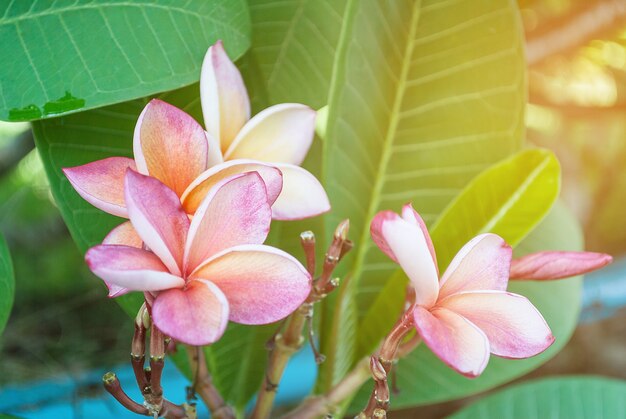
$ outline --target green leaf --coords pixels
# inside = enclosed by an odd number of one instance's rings
[[[9,317],[13,304],[15,288],[15,283],[13,267],[7,243],[2,235],[0,235],[0,335],[5,327]]]
[[[410,200],[430,225],[445,206],[465,187],[469,180],[486,167],[519,149],[523,131],[525,94],[525,63],[523,55],[523,36],[516,3],[506,0],[483,0],[471,2],[414,1],[402,0],[382,3],[374,0],[349,1],[331,84],[323,165],[323,179],[333,206],[333,212],[327,218],[327,232],[342,218],[350,218],[356,249],[341,265],[349,277],[355,292],[347,297],[356,299],[361,319],[397,266],[375,247],[369,237],[369,222],[382,209],[400,210],[401,205]],[[341,336],[332,334],[332,322],[342,322],[342,313],[324,313],[322,332],[322,350],[328,357],[321,369],[333,369],[338,361],[334,350],[344,344]],[[326,382],[319,385],[319,389],[327,389],[332,383]]]
[[[0,73],[0,119],[13,121],[22,120],[33,120],[125,101],[191,84],[199,79],[201,62],[207,48],[221,38],[231,57],[236,58],[243,54],[249,45],[250,26],[248,9],[245,0],[195,0],[184,2],[168,0],[143,0],[134,2],[77,0],[73,2],[25,1],[4,1],[0,7],[0,36],[2,40],[4,56],[12,58],[4,61]]]
[[[440,269],[445,269],[459,249],[474,236],[489,232],[497,234],[504,238],[514,248],[547,214],[558,196],[560,188],[560,164],[552,152],[544,149],[532,149],[521,152],[483,172],[473,180],[467,187],[444,211],[431,230]]]
[[[466,407],[449,418],[452,419],[502,419],[555,418],[579,419],[592,418],[613,418],[626,417],[626,407],[624,401],[624,394],[626,394],[626,381],[592,376],[573,376],[569,377],[540,379],[513,386],[488,396]]]
[[[344,23],[344,16],[347,0],[289,0],[278,2],[274,0],[248,0],[252,24],[252,44],[248,54],[256,65],[255,74],[261,77],[270,104],[286,102],[299,102],[317,109],[326,105],[337,45]]]
[[[224,398],[242,413],[248,402],[260,388],[264,375],[268,354],[265,346],[267,342],[280,325],[272,324],[261,326],[247,326],[230,322],[225,335],[214,344],[205,348],[209,370],[213,375],[214,381]]]
[[[393,409],[439,402],[459,398],[483,391],[512,380],[531,371],[551,358],[567,343],[576,325],[580,308],[582,284],[581,277],[563,280],[542,282],[524,281],[510,281],[509,286],[510,291],[524,295],[529,298],[542,314],[550,326],[556,339],[555,343],[543,353],[533,358],[522,360],[509,360],[492,356],[484,373],[476,379],[465,378],[446,366],[423,345],[404,359],[399,362],[397,370],[398,386],[401,390],[400,394],[392,399]],[[518,257],[528,253],[545,250],[579,250],[583,248],[581,231],[573,215],[563,206],[557,203],[545,219],[520,244],[515,250],[514,257]],[[357,410],[363,407],[371,390],[371,382],[362,388],[351,409]],[[558,296],[559,304],[555,304],[554,296]]]

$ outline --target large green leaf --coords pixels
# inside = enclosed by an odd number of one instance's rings
[[[435,246],[440,271],[443,272],[456,253],[464,244],[479,234],[490,232],[502,236],[511,246],[516,246],[547,214],[558,196],[560,183],[560,166],[552,152],[541,149],[534,149],[521,152],[489,168],[473,179],[458,197],[451,202],[431,229],[431,236]],[[359,327],[359,350],[356,357],[363,356],[371,352],[397,319],[404,304],[404,296],[406,275],[399,269],[385,284],[370,307],[366,311]]]
[[[268,355],[265,345],[272,335],[279,328],[278,324],[273,324],[262,326],[247,326],[234,323],[230,323],[226,332],[222,338],[214,344],[205,348],[208,366],[213,375],[215,383],[223,396],[239,411],[243,412],[247,404],[260,387],[263,379]]]
[[[476,235],[488,232],[498,234],[514,247],[540,222],[549,211],[558,196],[560,188],[560,165],[553,153],[544,149],[530,149],[522,152],[498,164],[476,177],[468,186],[444,211],[431,230],[438,260],[441,270],[446,267],[460,248],[470,239]]]
[[[410,200],[428,223],[432,223],[441,211],[463,188],[476,173],[519,149],[523,131],[523,111],[525,100],[525,68],[522,48],[523,36],[515,2],[509,0],[451,1],[426,0],[422,1],[403,0],[389,1],[364,0],[349,2],[331,85],[323,166],[323,176],[334,210],[327,220],[327,230],[341,218],[350,217],[356,250],[342,265],[349,272],[351,292],[347,297],[356,299],[361,317],[397,267],[375,248],[369,237],[369,222],[380,209],[397,209]],[[343,362],[333,351],[343,343],[331,323],[343,321],[341,312],[323,316],[322,347],[328,358],[322,369],[334,369]],[[319,389],[329,388],[331,382],[320,383]]]
[[[0,5],[0,36],[5,57],[0,72],[0,120],[31,120],[49,117],[72,111],[90,109],[188,85],[198,80],[203,56],[209,46],[221,38],[232,57],[238,57],[248,48],[250,27],[248,7],[245,0],[195,0],[184,2],[173,0],[143,0],[139,1],[103,0],[98,1],[86,0],[55,2],[35,0],[31,1],[3,1]]]
[[[468,379],[453,371],[433,355],[427,347],[422,346],[399,362],[397,370],[398,386],[401,390],[400,394],[392,398],[392,408],[433,403],[458,398],[486,390],[509,381],[534,369],[552,357],[567,343],[576,325],[579,312],[582,282],[580,277],[557,281],[538,282],[512,281],[508,290],[527,296],[545,317],[556,338],[555,343],[547,350],[538,356],[523,360],[507,360],[493,356],[485,372],[477,379]],[[514,253],[515,257],[540,250],[582,250],[582,234],[576,220],[566,208],[557,203],[545,219],[519,244]],[[362,408],[371,389],[369,384],[363,387],[352,408]],[[555,304],[554,296],[558,296],[558,304]]]
[[[344,16],[347,0],[290,0],[278,2],[274,0],[248,0],[252,24],[252,44],[248,54],[257,66],[255,71],[264,81],[264,86],[271,104],[285,102],[301,102],[316,109],[326,105],[337,44],[344,24]]]
[[[5,327],[13,304],[15,287],[15,282],[12,262],[7,244],[3,236],[0,234],[0,335]]]
[[[626,393],[626,381],[592,376],[574,376],[534,380],[508,388],[493,394],[470,405],[450,417],[450,419],[526,419],[530,418],[605,419],[621,418],[626,417],[626,405],[623,398]]]

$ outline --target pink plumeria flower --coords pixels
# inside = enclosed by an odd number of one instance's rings
[[[274,219],[287,220],[307,218],[327,212],[330,208],[329,200],[320,182],[309,172],[298,166],[304,160],[313,140],[316,112],[301,104],[283,104],[270,107],[249,120],[250,104],[240,73],[225,53],[219,41],[208,50],[202,69],[201,82],[201,99],[207,132],[186,112],[157,99],[150,101],[139,116],[134,132],[133,143],[134,158],[112,157],[63,170],[72,185],[83,198],[99,209],[120,217],[128,218],[124,197],[123,185],[126,169],[131,168],[160,180],[179,196],[186,212],[193,215],[211,188],[222,180],[235,174],[257,171],[266,183]]]
[[[526,358],[539,354],[553,343],[554,337],[544,319],[530,301],[523,296],[506,292],[512,251],[502,238],[494,234],[482,234],[469,241],[457,254],[440,280],[434,248],[428,232],[421,218],[409,203],[403,208],[401,216],[391,211],[382,211],[375,216],[371,224],[371,235],[379,248],[402,267],[415,291],[415,304],[411,307],[414,326],[424,342],[444,363],[467,377],[476,377],[483,372],[488,362],[490,353],[504,358]]]
[[[279,168],[283,175],[283,188],[272,208],[275,219],[292,219],[305,218],[326,212],[331,208],[324,189],[314,176],[300,166],[307,154],[313,140],[315,126],[316,112],[305,105],[293,103],[278,104],[265,109],[250,119],[250,101],[241,74],[225,52],[221,40],[217,43],[209,48],[203,62],[200,81],[200,93],[205,125],[211,144],[210,162],[216,163],[241,159],[269,162]]]
[[[511,262],[510,279],[539,280],[550,280],[566,278],[584,274],[601,268],[612,262],[612,256],[603,253],[587,252],[549,251],[532,253],[516,259]]]
[[[311,288],[311,277],[303,266],[290,255],[276,248],[262,245],[269,231],[271,211],[264,181],[255,171],[223,180],[213,188],[202,202],[191,220],[184,210],[176,193],[157,179],[142,175],[129,168],[125,178],[125,200],[129,218],[142,243],[150,249],[116,244],[104,244],[93,247],[86,253],[86,260],[91,270],[115,290],[148,292],[155,299],[150,303],[153,322],[162,332],[178,341],[194,345],[204,345],[214,342],[221,337],[229,320],[244,324],[266,324],[282,319],[294,311],[307,297]]]
[[[189,214],[194,213],[210,189],[222,180],[238,173],[255,171],[262,177],[267,187],[270,203],[274,203],[282,188],[282,175],[279,169],[269,164],[247,160],[239,160],[209,168],[208,158],[209,146],[205,131],[190,115],[165,102],[155,99],[148,103],[140,115],[136,125],[133,141],[134,159],[123,157],[112,157],[96,161],[80,166],[62,169],[66,176],[79,195],[96,207],[108,213],[128,219],[128,212],[124,197],[124,179],[126,171],[130,168],[159,180],[176,193],[179,198],[186,197],[182,200],[185,211]],[[130,223],[120,225],[120,229],[132,232]],[[204,177],[202,183],[191,186],[200,176]]]

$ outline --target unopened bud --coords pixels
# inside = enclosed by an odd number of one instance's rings
[[[346,240],[348,235],[350,224],[349,219],[346,219],[341,222],[340,222],[335,231],[334,236],[337,239],[344,241]]]
[[[385,410],[380,408],[376,408],[373,413],[372,416],[373,418],[380,419],[384,419],[387,417],[386,412]]]
[[[113,372],[108,372],[103,375],[102,380],[105,385],[110,385],[117,381],[118,380],[116,374]]]
[[[315,236],[313,232],[311,231],[305,231],[301,233],[300,236],[302,242],[311,242],[315,241]]]
[[[383,381],[387,379],[387,373],[379,359],[375,356],[370,357],[370,369],[372,373],[373,378],[377,381]]]

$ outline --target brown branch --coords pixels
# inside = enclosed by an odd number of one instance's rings
[[[349,229],[349,220],[344,220],[337,227],[332,241],[325,256],[321,276],[314,282],[310,293],[306,301],[293,313],[288,317],[283,332],[275,335],[270,345],[270,354],[265,376],[258,394],[257,400],[251,416],[252,419],[265,419],[270,416],[279,384],[288,361],[293,354],[301,348],[305,340],[302,335],[305,325],[310,324],[310,320],[313,315],[313,305],[322,299],[339,285],[338,278],[332,278],[332,273],[344,254],[351,248],[347,236]],[[305,252],[309,273],[314,273],[315,264],[314,233],[306,232],[301,235],[301,242]],[[325,358],[315,350],[316,362],[320,362]],[[312,338],[312,332],[308,335]]]
[[[626,26],[626,2],[622,0],[601,0],[584,6],[563,17],[544,25],[548,28],[544,31],[528,32],[526,46],[527,63],[531,66],[539,64],[552,55],[571,52],[585,45],[591,40],[601,38],[616,32]]]

